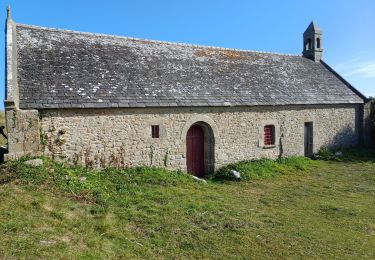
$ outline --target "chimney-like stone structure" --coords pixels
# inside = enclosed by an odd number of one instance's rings
[[[41,144],[40,140],[39,115],[38,110],[29,110],[20,109],[19,104],[19,95],[17,69],[17,47],[16,24],[11,17],[10,7],[8,5],[7,12],[7,16],[5,29],[6,43],[5,49],[6,61],[5,74],[6,78],[5,82],[6,84],[5,88],[6,88],[4,104],[5,110],[6,128],[8,137],[7,142],[8,142],[7,147],[8,152],[4,156],[4,160],[15,159],[25,156],[36,156],[40,155],[40,150]]]

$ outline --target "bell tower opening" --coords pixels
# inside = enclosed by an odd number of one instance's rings
[[[311,50],[312,46],[311,41],[311,39],[307,39],[307,41],[305,43],[305,47],[304,51],[306,51]]]

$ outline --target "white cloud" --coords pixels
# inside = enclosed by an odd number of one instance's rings
[[[344,73],[344,76],[350,77],[351,76],[358,76],[366,78],[375,78],[375,61],[372,63],[368,63],[356,64],[356,66],[353,66],[353,67],[352,71],[348,71]]]
[[[345,77],[350,77],[371,78],[375,78],[375,59],[373,60],[364,61],[360,61],[353,59],[355,60],[350,61],[346,63],[339,64],[333,67],[338,71],[339,73]]]
[[[347,80],[360,91],[365,95],[375,97],[375,56],[361,53],[357,53],[354,57],[346,62],[338,64],[333,67],[337,72]]]

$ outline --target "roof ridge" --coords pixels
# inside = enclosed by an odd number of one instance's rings
[[[298,54],[289,54],[273,52],[263,51],[249,50],[245,49],[231,48],[222,47],[206,45],[195,44],[185,43],[173,42],[169,41],[155,40],[141,38],[115,35],[100,33],[85,32],[67,29],[55,28],[40,26],[18,23],[14,22],[16,26],[19,26],[29,28],[46,30],[51,31],[58,31],[70,33],[87,35],[96,36],[108,37],[122,39],[126,39],[140,41],[146,41],[154,43],[160,43],[172,45],[185,46],[201,48],[206,48],[220,50],[227,50],[241,52],[255,53],[268,54],[283,56],[288,56],[303,57]]]

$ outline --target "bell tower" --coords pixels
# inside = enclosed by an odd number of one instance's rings
[[[303,57],[310,59],[316,62],[319,62],[322,58],[322,51],[323,53],[322,44],[322,33],[319,27],[312,21],[306,30],[303,34]]]

